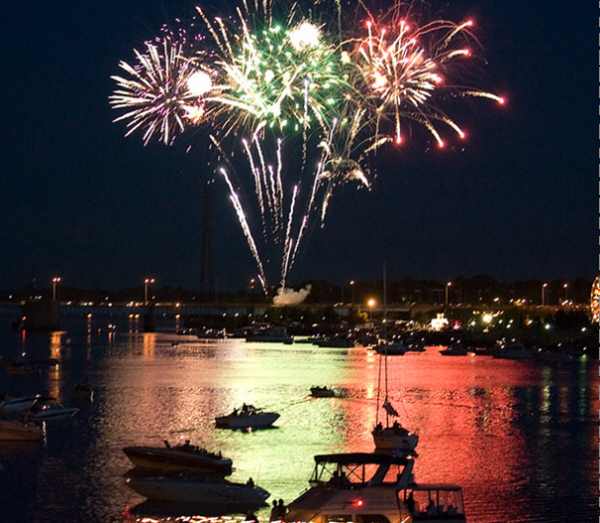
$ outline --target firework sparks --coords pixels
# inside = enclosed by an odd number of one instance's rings
[[[166,145],[171,145],[177,136],[185,131],[188,120],[199,122],[202,118],[204,112],[199,99],[210,91],[212,82],[208,73],[199,69],[196,59],[185,56],[183,44],[164,37],[160,43],[145,43],[145,52],[134,51],[137,62],[133,65],[123,61],[118,65],[128,76],[112,76],[118,87],[109,99],[113,108],[127,110],[124,114],[115,119],[115,122],[127,121],[127,137],[138,130],[143,131],[143,143],[148,144],[155,135]]]
[[[459,124],[438,108],[436,102],[445,96],[458,96],[488,98],[502,105],[506,102],[503,97],[487,92],[449,85],[447,76],[454,75],[453,61],[470,59],[473,53],[469,47],[452,47],[462,35],[461,43],[469,37],[469,31],[473,24],[471,20],[458,24],[443,20],[431,22],[423,26],[413,26],[403,19],[393,21],[390,25],[377,24],[371,19],[366,22],[367,35],[358,41],[354,53],[354,60],[359,70],[367,102],[371,105],[375,130],[373,134],[372,149],[376,149],[385,143],[392,142],[400,146],[404,141],[405,121],[413,121],[425,127],[441,149],[447,145],[435,123],[443,123],[455,132],[462,141],[467,136]]]

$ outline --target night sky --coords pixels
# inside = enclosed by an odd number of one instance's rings
[[[433,2],[434,9],[452,20],[474,16],[489,64],[484,70],[482,84],[509,97],[507,108],[480,100],[464,104],[458,113],[471,137],[461,150],[431,151],[426,140],[416,139],[400,150],[380,157],[375,190],[370,193],[347,187],[337,194],[326,230],[314,232],[291,280],[363,278],[378,274],[385,257],[393,276],[444,278],[485,273],[504,279],[592,276],[597,269],[597,17],[595,2],[536,2],[485,0]],[[44,283],[54,273],[62,274],[69,285],[115,287],[138,285],[144,273],[155,275],[161,283],[198,287],[200,278],[201,180],[209,168],[198,153],[186,156],[182,147],[143,146],[138,138],[123,139],[123,128],[110,122],[116,116],[107,105],[119,59],[130,59],[132,48],[157,33],[161,24],[192,13],[193,2],[159,0],[127,1],[105,0],[101,2],[28,2],[27,12],[8,17],[10,42],[5,59],[4,149],[3,153],[0,288],[20,287],[35,278]],[[220,288],[241,286],[255,271],[222,185],[218,185],[215,198],[217,228],[214,254]]]

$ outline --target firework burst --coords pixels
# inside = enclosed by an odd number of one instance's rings
[[[503,104],[504,99],[492,93],[458,86],[450,82],[460,69],[453,65],[458,61],[470,60],[472,56],[472,48],[466,45],[471,38],[470,30],[474,24],[471,20],[458,24],[444,20],[434,21],[422,26],[415,26],[403,19],[394,18],[389,24],[378,23],[371,17],[365,24],[367,35],[354,41],[353,60],[359,72],[360,91],[364,93],[365,101],[370,107],[374,129],[371,147],[375,149],[387,142],[393,142],[399,146],[404,140],[404,130],[410,120],[426,128],[441,149],[446,145],[438,128],[440,123],[451,129],[461,140],[466,138],[466,133],[458,122],[446,114],[439,104],[444,98],[462,96],[487,98]]]
[[[136,62],[132,65],[123,61],[118,65],[127,76],[112,76],[118,87],[109,100],[114,109],[126,111],[114,121],[127,121],[127,137],[138,130],[143,133],[142,137],[144,144],[148,144],[155,136],[166,145],[171,145],[179,134],[184,132],[189,122],[198,123],[203,120],[204,111],[202,98],[213,88],[210,73],[202,69],[197,59],[184,55],[184,44],[165,37],[157,43],[146,43],[144,52],[134,51]]]

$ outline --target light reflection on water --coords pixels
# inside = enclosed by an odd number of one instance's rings
[[[78,320],[66,333],[20,337],[1,331],[2,354],[24,353],[61,359],[61,367],[35,376],[0,376],[0,389],[18,395],[46,390],[65,403],[71,403],[74,384],[88,380],[95,387],[95,399],[92,405],[77,404],[82,410],[73,421],[49,426],[44,447],[0,447],[0,505],[9,521],[68,522],[143,521],[127,512],[144,500],[126,487],[122,475],[131,467],[121,448],[127,445],[161,444],[162,440],[190,439],[233,458],[236,470],[232,479],[245,481],[250,477],[277,497],[289,501],[306,488],[315,453],[372,450],[370,431],[375,422],[375,399],[377,395],[377,358],[363,349],[340,351],[298,346],[247,344],[240,341],[201,343],[191,337],[135,332],[136,322],[125,322],[116,335],[109,336],[106,326]],[[574,364],[560,368],[482,358],[443,358],[432,347],[425,353],[390,359],[390,395],[406,425],[420,433],[416,474],[418,480],[463,484],[470,523],[504,522],[595,521],[597,486],[597,381],[593,365]],[[245,402],[279,411],[278,429],[247,434],[214,430],[213,418]],[[308,387],[319,384],[343,389],[346,399],[307,399]]]

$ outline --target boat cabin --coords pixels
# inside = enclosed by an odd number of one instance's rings
[[[462,488],[456,485],[436,484],[414,484],[398,492],[399,500],[409,511],[412,517],[412,521],[425,523],[440,521],[458,523],[466,521],[464,509]]]
[[[379,486],[395,486],[400,489],[402,485],[409,485],[413,478],[412,471],[415,461],[409,456],[400,457],[387,454],[367,453],[351,453],[345,454],[315,455],[315,467],[309,483],[314,487],[323,486],[352,489]]]

